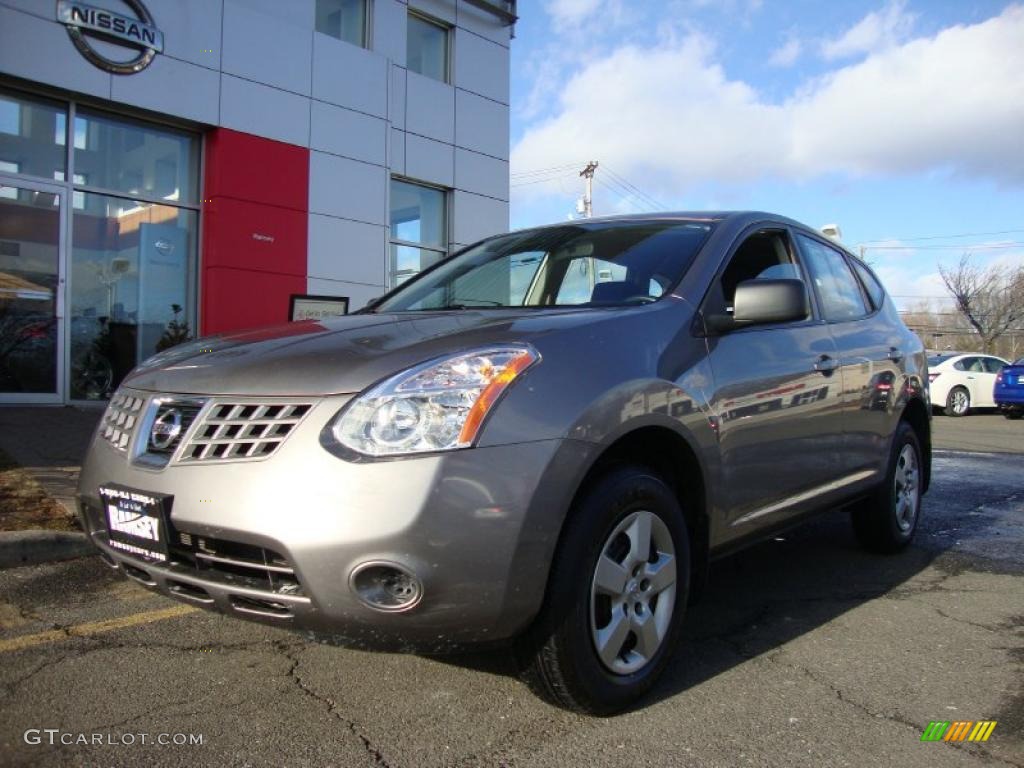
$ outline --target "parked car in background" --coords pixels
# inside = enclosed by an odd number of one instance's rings
[[[966,416],[973,408],[994,408],[993,391],[999,371],[1009,363],[1005,360],[991,355],[968,353],[936,353],[928,357],[928,365],[932,404],[948,416]]]
[[[1002,369],[997,375],[993,395],[994,402],[1007,419],[1020,419],[1024,413],[1024,356]]]
[[[893,553],[908,547],[917,526],[932,464],[926,354],[871,270],[839,245],[793,220],[762,213],[694,213],[591,219],[494,236],[434,265],[354,315],[207,338],[170,349],[136,368],[113,397],[81,469],[79,496],[82,525],[109,565],[154,591],[232,616],[339,637],[358,645],[446,650],[472,644],[511,643],[531,684],[563,707],[597,713],[618,712],[652,687],[673,653],[688,601],[706,578],[710,559],[770,536],[816,512],[849,508],[856,537],[870,550]]]

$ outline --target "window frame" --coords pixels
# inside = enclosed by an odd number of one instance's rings
[[[363,4],[363,10],[362,41],[358,44],[352,43],[344,38],[320,30],[316,28],[316,16],[314,16],[314,32],[324,35],[334,40],[358,47],[365,50],[371,50],[373,37],[373,9],[375,4],[370,0],[360,0]],[[314,5],[319,5],[319,0],[317,1]],[[314,7],[314,14],[318,10]]]
[[[445,21],[424,13],[409,6],[406,18],[406,34],[407,38],[406,51],[408,55],[408,35],[409,19],[413,18],[443,30],[445,37],[443,71],[444,69],[443,79],[439,80],[431,76],[412,68],[409,63],[407,54],[406,65],[407,70],[423,77],[448,85],[452,85],[453,75],[453,26]]]
[[[442,186],[413,179],[400,175],[392,174],[389,179],[388,192],[388,243],[386,285],[387,293],[401,286],[397,281],[397,261],[392,255],[392,246],[404,246],[433,252],[439,254],[439,258],[432,264],[408,278],[415,277],[451,255],[451,190]],[[442,242],[440,246],[402,239],[395,236],[391,221],[393,199],[391,188],[393,181],[440,192],[442,196],[442,223],[443,229]]]
[[[728,331],[729,335],[740,333],[755,332],[771,329],[799,327],[823,322],[816,292],[809,280],[809,270],[795,242],[795,232],[783,222],[763,221],[749,226],[739,233],[726,251],[726,255],[719,264],[700,302],[700,315],[705,318],[709,313],[709,305],[720,298],[725,306],[724,292],[721,291],[721,281],[739,249],[754,235],[771,233],[782,236],[791,261],[798,269],[807,293],[809,312],[805,319],[776,323],[751,325],[747,326],[742,325]],[[708,335],[720,335],[707,330]]]
[[[824,302],[811,273],[809,263],[805,263],[805,275],[810,278],[809,289],[818,298],[821,320],[827,324],[838,324],[857,321],[874,316],[881,308],[875,306],[862,283],[851,261],[853,257],[840,247],[811,231],[800,229],[794,231],[793,242],[803,260],[807,262],[807,257],[802,251],[798,238],[802,236],[834,252],[840,259],[850,274],[861,298],[865,309],[865,314],[849,318],[831,319],[826,315]]]

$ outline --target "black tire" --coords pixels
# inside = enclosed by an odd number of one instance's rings
[[[965,416],[970,412],[971,403],[969,391],[964,386],[956,386],[950,390],[947,396],[946,403],[943,411],[946,416],[955,417],[960,417]]]
[[[893,439],[888,466],[884,482],[871,495],[854,506],[851,511],[851,518],[855,534],[863,547],[872,552],[887,554],[899,552],[907,547],[913,539],[921,514],[921,484],[923,480],[923,465],[920,444],[916,433],[908,423],[900,422]],[[905,449],[912,451],[915,465],[913,487],[909,492],[915,502],[912,518],[907,521],[907,514],[901,514],[901,501],[907,501],[905,464],[907,457]],[[897,473],[903,478],[902,489],[897,480]]]
[[[1006,410],[1002,412],[1006,419],[1013,420],[1019,420],[1024,416],[1024,412],[1015,410]]]
[[[615,467],[591,484],[570,513],[552,564],[545,604],[532,630],[521,641],[519,651],[523,680],[538,694],[564,709],[606,716],[625,709],[650,690],[664,669],[677,642],[688,597],[690,573],[690,557],[687,525],[674,493],[655,473],[643,467]],[[666,563],[668,535],[675,554],[674,595],[670,603],[661,601],[670,593],[662,592],[645,605],[630,611],[630,601],[643,598],[642,589],[655,589],[642,575],[655,565],[636,565],[634,537],[620,529],[650,512],[663,525],[645,517],[651,524],[651,557]],[[637,670],[627,673],[610,669],[597,651],[595,636],[603,628],[645,620],[653,625],[656,615],[667,627],[649,657],[644,656],[641,638],[629,628],[621,645],[609,643],[605,658],[618,646],[613,663],[624,666],[646,659]],[[616,543],[629,549],[621,561],[628,576],[619,603],[598,594],[596,570],[600,559],[608,560]],[[598,624],[603,599],[607,601],[607,625]],[[659,612],[669,605],[672,611],[667,617]]]

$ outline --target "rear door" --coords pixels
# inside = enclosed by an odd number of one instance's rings
[[[999,358],[985,356],[980,358],[983,371],[977,374],[976,384],[977,396],[974,402],[979,407],[995,407],[994,390],[997,375],[1007,363]]]
[[[780,521],[807,509],[834,478],[842,430],[839,402],[840,388],[835,345],[826,325],[817,318],[811,304],[806,319],[788,323],[744,328],[707,336],[710,366],[713,373],[711,403],[718,433],[721,461],[718,503],[726,523],[722,541],[742,536],[764,525]],[[732,299],[739,282],[760,277],[804,277],[787,229],[753,229],[737,239],[700,307],[705,317],[731,312]]]
[[[884,294],[871,272],[822,239],[798,232],[796,240],[808,266],[823,316],[837,345],[842,382],[843,438],[840,457],[841,472],[848,477],[875,470],[887,460],[895,416],[894,407],[897,395],[904,382],[903,359],[911,351],[903,348],[907,342],[906,335],[883,312]]]

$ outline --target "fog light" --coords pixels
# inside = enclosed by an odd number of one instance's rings
[[[423,591],[421,582],[410,570],[393,563],[372,562],[359,565],[353,571],[350,578],[351,587],[361,602],[376,610],[392,612],[407,610],[413,607],[420,601]]]

